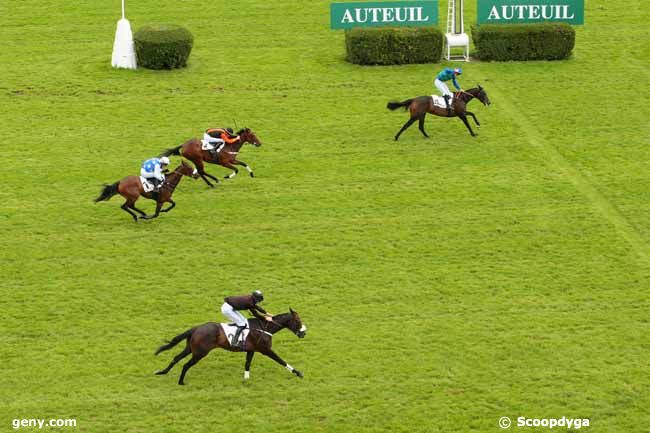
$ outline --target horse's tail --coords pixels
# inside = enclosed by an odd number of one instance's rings
[[[108,200],[118,192],[118,186],[120,182],[119,181],[109,185],[105,185],[101,192],[100,196],[99,196],[93,201],[96,203],[100,201],[103,201]]]
[[[413,100],[413,97],[412,99],[408,99],[402,102],[388,102],[387,107],[388,109],[392,110],[396,110],[397,108],[404,107],[405,111],[409,106]]]
[[[181,155],[180,150],[181,149],[183,145],[179,145],[179,146],[172,148],[170,148],[166,150],[159,155],[159,157],[174,155]]]
[[[161,346],[156,350],[155,355],[157,355],[161,352],[171,349],[183,340],[189,338],[193,332],[195,328],[192,328],[176,336],[168,343]]]

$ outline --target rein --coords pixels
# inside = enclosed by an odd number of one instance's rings
[[[166,188],[167,187],[174,191],[180,181],[185,174],[181,173],[179,169],[179,171],[174,170],[170,176],[170,177],[174,174],[178,174],[178,178],[175,178],[173,182],[168,180],[166,177],[164,184],[163,182],[162,188]]]

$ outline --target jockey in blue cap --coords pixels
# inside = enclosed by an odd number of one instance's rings
[[[445,100],[448,115],[451,115],[451,111],[450,102],[452,95],[446,83],[444,82],[451,80],[457,90],[461,91],[461,88],[456,80],[457,76],[462,74],[462,68],[456,68],[452,69],[450,68],[446,68],[439,73],[438,74],[434,82],[435,85]]]
[[[165,179],[164,173],[166,169],[170,162],[168,157],[163,157],[161,158],[151,158],[145,161],[142,165],[140,174],[154,185],[154,191],[158,192]]]

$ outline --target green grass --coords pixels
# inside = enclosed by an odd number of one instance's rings
[[[460,121],[427,118],[428,141],[412,126],[396,145],[391,139],[408,117],[385,109],[386,101],[433,93],[432,77],[442,65],[360,67],[345,63],[343,33],[329,30],[329,2],[187,1],[161,5],[152,1],[128,2],[126,11],[134,30],[147,23],[171,22],[188,27],[196,39],[187,69],[168,72],[112,70],[109,63],[119,4],[80,1],[57,4],[11,0],[1,6],[0,132],[3,164],[0,215],[1,344],[0,431],[10,431],[12,418],[77,418],[78,428],[60,431],[101,432],[496,432],[500,416],[591,418],[591,433],[644,432],[650,423],[649,334],[650,233],[648,179],[649,114],[647,99],[650,12],[643,2],[586,2],[586,25],[578,28],[574,56],[567,62],[467,63],[461,83],[466,87],[483,84],[493,103],[489,109],[471,104],[483,125],[478,138],[471,138]],[[245,147],[241,155],[259,177],[241,175],[211,191],[199,181],[183,180],[176,194],[177,208],[153,221],[134,224],[119,207],[121,199],[93,205],[101,185],[137,172],[141,161],[202,132],[207,127],[233,124],[252,127],[264,144],[261,148]],[[165,377],[152,376],[176,351],[153,357],[158,344],[197,323],[223,319],[218,310],[224,296],[263,288],[270,311],[298,310],[310,331],[303,341],[283,332],[273,345],[279,354],[306,374],[302,382],[268,359],[254,358],[251,382],[242,385],[244,356],[215,351],[188,373],[186,387],[177,387],[178,367]],[[224,176],[228,172],[211,165],[210,172]],[[473,3],[465,14],[474,18]]]

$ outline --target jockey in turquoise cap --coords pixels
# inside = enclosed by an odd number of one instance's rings
[[[461,91],[461,88],[456,79],[457,76],[462,74],[462,68],[446,68],[437,74],[434,84],[440,92],[445,100],[448,115],[451,115],[450,101],[453,96],[445,82],[451,80],[457,90]]]

